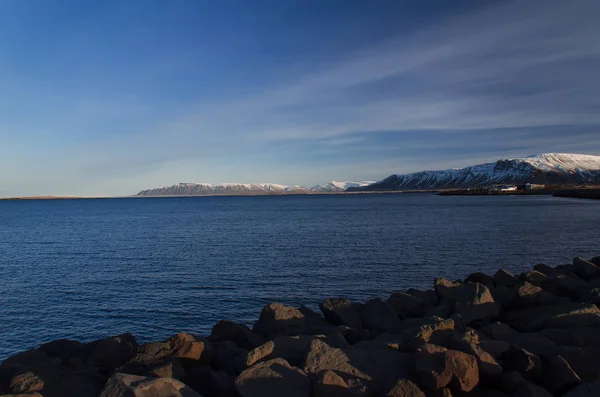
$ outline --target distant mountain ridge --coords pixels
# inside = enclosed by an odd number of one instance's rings
[[[343,192],[350,187],[357,187],[366,186],[374,182],[372,181],[355,182],[347,181],[332,181],[332,182],[308,188],[297,185],[292,186],[270,183],[240,184],[234,183],[213,184],[207,183],[180,183],[175,185],[152,189],[144,190],[138,193],[137,196],[205,196],[228,195],[275,195],[298,194]]]
[[[368,186],[348,189],[354,191],[383,191],[406,190],[424,190],[481,187],[496,184],[524,184],[528,183],[558,185],[595,184],[600,184],[600,156],[562,153],[546,153],[523,158],[501,159],[493,163],[488,163],[461,168],[432,171],[424,171],[407,174],[395,174]]]
[[[356,182],[348,181],[334,181],[309,188],[296,185],[292,186],[270,183],[239,184],[235,183],[212,184],[206,183],[180,183],[175,185],[140,191],[137,196],[205,196],[228,195],[275,195],[352,192],[361,191],[388,191],[454,189],[487,186],[495,184],[512,184],[521,185],[527,183],[554,185],[570,185],[585,184],[600,185],[600,156],[562,153],[546,153],[522,158],[502,159],[495,162],[476,165],[461,168],[431,171],[423,171],[406,174],[394,174],[377,182],[369,181]]]

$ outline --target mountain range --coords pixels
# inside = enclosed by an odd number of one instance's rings
[[[204,196],[227,195],[274,195],[297,194],[324,193],[331,193],[342,192],[352,187],[354,188],[365,187],[375,182],[373,181],[356,182],[346,181],[333,181],[328,183],[315,186],[311,188],[302,187],[297,185],[291,186],[269,183],[242,184],[232,183],[215,184],[207,183],[180,183],[175,185],[141,191],[137,196]]]
[[[460,168],[432,171],[423,171],[406,174],[393,174],[377,182],[369,181],[358,182],[344,181],[334,181],[309,188],[296,185],[292,186],[269,183],[243,184],[233,183],[216,184],[202,183],[180,183],[175,185],[141,191],[137,196],[203,196],[226,195],[273,195],[327,193],[350,191],[386,191],[451,189],[488,186],[495,184],[512,184],[521,185],[527,183],[558,185],[600,184],[600,156],[562,153],[546,153],[522,158],[502,159],[492,162]]]

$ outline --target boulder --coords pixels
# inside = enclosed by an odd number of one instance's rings
[[[434,280],[434,289],[440,300],[455,301],[459,301],[464,300],[464,289],[462,288],[463,284],[459,282],[453,282],[443,277],[439,277]]]
[[[233,341],[238,347],[249,350],[253,349],[264,343],[263,339],[252,331],[249,327],[226,320],[222,320],[213,327],[211,332],[211,336],[214,340],[221,341]]]
[[[541,380],[541,384],[548,390],[556,395],[559,395],[582,383],[580,378],[570,366],[561,356],[556,355],[549,357],[543,357],[542,360],[543,372]]]
[[[57,357],[61,359],[63,365],[67,365],[74,360],[79,360],[82,364],[86,363],[93,347],[95,343],[88,344],[82,343],[78,341],[66,339],[60,339],[41,345],[37,350],[45,354],[49,357],[55,358]]]
[[[426,303],[421,299],[407,293],[401,292],[394,292],[387,301],[387,302],[394,310],[399,318],[405,319],[408,318],[421,316],[425,313],[426,307]]]
[[[518,372],[514,371],[510,371],[503,374],[499,379],[497,383],[498,388],[510,395],[514,395],[521,386],[527,382]]]
[[[109,379],[101,393],[100,397],[202,397],[192,389],[179,381],[168,378],[162,378],[144,377],[135,375],[116,373]]]
[[[246,368],[246,359],[248,354],[248,350],[241,348],[234,342],[230,340],[212,342],[211,345],[213,349],[213,360],[212,365],[216,370],[224,372],[231,375],[236,375],[244,369]]]
[[[489,353],[497,360],[507,351],[510,349],[511,345],[509,342],[498,340],[482,340],[478,346],[485,351]]]
[[[207,366],[192,368],[185,379],[185,383],[192,388],[203,395],[207,396],[230,397],[237,397],[237,393],[234,382],[236,377],[221,371],[216,371]]]
[[[589,280],[600,276],[600,267],[595,264],[582,258],[576,257],[573,260],[573,268],[576,274],[580,277],[585,280]]]
[[[564,328],[552,328],[542,329],[539,334],[555,343],[556,345],[578,347],[591,347],[600,348],[600,338],[598,338],[598,328],[590,327],[580,327],[572,329]]]
[[[536,331],[543,328],[564,328],[594,326],[600,326],[600,310],[594,305],[578,303],[560,303],[560,304],[540,306],[513,310],[503,313],[500,319],[519,331],[524,332]]]
[[[552,356],[557,354],[558,350],[558,346],[550,339],[538,333],[520,333],[507,340],[514,345],[522,348],[538,356]]]
[[[260,314],[259,320],[254,324],[253,331],[257,334],[263,337],[272,337],[281,334],[291,335],[300,333],[306,326],[306,320],[304,315],[297,309],[293,307],[284,305],[280,303],[272,303],[263,308]]]
[[[133,357],[138,347],[135,337],[130,333],[125,334],[89,343],[90,354],[87,360],[88,365],[99,367],[108,372],[112,372],[116,368],[122,365]]]
[[[496,322],[490,324],[482,328],[481,327],[481,332],[493,339],[506,341],[510,340],[519,334],[519,333],[508,325],[501,322],[496,321]]]
[[[117,370],[122,373],[144,376],[174,378],[180,380],[184,377],[185,373],[184,369],[179,359],[175,357],[169,356],[157,358],[146,359],[145,355],[138,355]]]
[[[366,302],[360,313],[360,317],[362,321],[363,326],[372,333],[395,333],[399,331],[400,325],[400,321],[396,312],[392,306],[388,304],[380,298],[375,298]]]
[[[334,372],[330,370],[324,370],[314,376],[312,386],[312,397],[354,397],[344,380]]]
[[[9,387],[10,392],[16,394],[32,393],[35,392],[42,391],[44,387],[44,380],[34,373],[30,371],[24,373],[16,375],[11,379]]]
[[[292,366],[286,361],[279,358],[260,363],[243,371],[235,380],[235,385],[238,392],[241,397],[258,397],[275,396],[306,397],[310,397],[310,381],[307,375],[301,370]]]
[[[543,388],[533,383],[529,382],[524,382],[518,389],[514,396],[515,397],[553,397],[553,394],[549,392]]]
[[[392,388],[385,396],[388,397],[426,397],[425,393],[414,383],[409,380],[405,379],[399,379]]]
[[[502,305],[511,308],[518,308],[534,306],[548,304],[552,304],[558,302],[558,297],[551,293],[544,290],[540,287],[532,284],[526,281],[522,281],[508,289],[509,297],[509,300]]]
[[[172,374],[176,377],[179,363],[169,359],[176,358],[180,361],[184,368],[210,364],[212,360],[212,349],[208,340],[184,333],[180,333],[162,342],[152,342],[140,346],[135,356],[125,364],[122,368],[142,374],[149,374],[146,370],[151,371],[160,367],[167,366],[162,370],[168,372],[170,366],[175,372]]]
[[[437,338],[443,338],[451,331],[455,330],[455,322],[451,319],[444,320],[444,319],[434,317],[421,322],[423,325],[411,327],[404,330],[399,334],[403,343],[408,350],[413,350],[426,343],[430,343],[431,340]]]
[[[414,365],[414,361],[411,355],[392,350],[377,349],[347,348],[341,349],[332,347],[320,340],[314,340],[305,361],[305,371],[309,374],[315,375],[327,370],[331,370],[341,377],[353,393],[377,393],[382,394],[388,391],[398,378],[408,378]]]
[[[45,397],[86,397],[99,395],[107,379],[103,368],[95,367],[89,367],[74,369],[67,365],[62,365],[62,359],[58,357],[51,358],[38,350],[31,350],[9,357],[0,364],[0,389],[20,393],[25,391],[35,393],[39,392]]]
[[[600,266],[600,256],[598,256],[593,258],[589,261],[591,262],[597,266]]]
[[[464,280],[464,283],[479,283],[485,285],[487,288],[492,289],[496,287],[496,283],[493,277],[480,272],[476,272],[471,274]]]
[[[425,345],[415,354],[416,364],[416,375],[422,385],[432,390],[436,390],[451,384],[451,389],[455,389],[464,392],[468,392],[474,389],[477,385],[479,381],[479,370],[476,358],[468,354],[454,350],[449,350],[431,345]]]
[[[306,355],[310,349],[311,344],[315,337],[307,335],[300,335],[298,336],[287,336],[279,337],[264,344],[248,352],[245,362],[245,367],[249,367],[261,361],[269,360],[275,358],[282,358],[294,365],[301,365]]]
[[[505,286],[509,287],[515,285],[518,281],[517,277],[508,271],[503,269],[500,269],[494,274],[493,279],[495,283],[496,286]]]
[[[430,390],[437,390],[442,388],[449,384],[452,378],[452,374],[446,363],[445,348],[437,348],[433,345],[424,345],[415,353],[415,372],[420,384]]]
[[[302,305],[298,309],[305,317],[306,327],[303,333],[313,335],[322,334],[327,335],[333,333],[339,332],[336,328],[329,323],[320,315],[306,306]]]
[[[362,330],[362,323],[359,314],[354,309],[350,301],[344,298],[328,298],[320,306],[321,311],[323,312],[325,319],[334,325],[344,325],[356,330]]]
[[[526,379],[536,380],[542,375],[542,363],[539,357],[521,348],[514,346],[512,346],[507,352],[503,354],[501,359],[503,367],[506,371],[515,371],[517,372]]]
[[[581,379],[584,382],[593,382],[600,379],[600,360],[598,359],[600,356],[600,349],[591,347],[581,348],[562,346],[559,349],[559,354],[569,365]]]
[[[468,392],[474,389],[479,382],[479,370],[476,358],[474,356],[455,350],[449,350],[443,353],[446,357],[446,365],[452,374],[452,382],[453,386],[450,388],[464,392]]]
[[[428,290],[421,290],[410,288],[404,292],[418,299],[421,299],[425,304],[426,308],[435,307],[438,303],[439,299],[435,291],[430,289]]]
[[[600,396],[600,380],[590,383],[581,384],[568,392],[568,393],[564,394],[564,397],[595,397]]]

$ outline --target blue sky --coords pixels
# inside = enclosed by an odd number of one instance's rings
[[[335,180],[374,180],[395,173],[460,166],[544,152],[600,153],[600,2],[590,0],[498,1],[322,1],[130,1],[2,0],[0,8],[0,196],[35,195],[129,195],[143,189],[183,182],[266,182],[309,185]]]

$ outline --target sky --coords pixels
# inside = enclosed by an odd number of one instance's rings
[[[210,183],[274,183],[309,186],[334,180],[378,180],[395,173],[456,167],[545,152],[600,154],[600,2],[593,0],[446,1],[262,0],[245,1],[145,0],[86,2],[75,0],[0,0],[0,196],[59,195],[107,196],[136,194],[139,190],[187,182]]]

